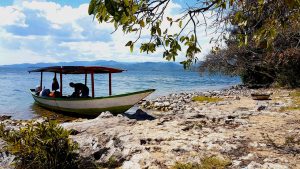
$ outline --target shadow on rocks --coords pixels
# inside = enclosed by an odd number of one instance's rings
[[[144,111],[140,109],[139,109],[133,114],[128,114],[124,113],[123,115],[129,118],[130,119],[134,119],[139,121],[146,120],[153,120],[157,119],[155,117],[148,114]]]

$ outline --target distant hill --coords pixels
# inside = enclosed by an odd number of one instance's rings
[[[27,63],[21,64],[6,65],[0,66],[1,69],[1,67],[8,68],[26,68],[26,69],[43,67],[54,66],[103,66],[119,68],[127,70],[141,70],[162,71],[182,71],[184,70],[182,65],[178,63],[174,62],[120,62],[112,61],[98,60],[96,61],[80,61],[68,62],[48,63],[41,63],[31,64]]]

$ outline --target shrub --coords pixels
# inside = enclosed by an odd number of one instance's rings
[[[16,156],[15,160],[16,168],[39,169],[67,169],[72,168],[76,169],[79,155],[74,151],[78,149],[77,144],[73,143],[69,138],[69,131],[65,130],[54,121],[48,121],[50,122],[45,122],[33,124],[34,123],[29,123],[23,128],[17,131],[13,130],[9,131],[5,129],[4,125],[0,125],[0,137],[7,142],[6,149],[12,154]]]
[[[289,106],[283,107],[282,106],[280,110],[281,112],[288,111],[295,111],[300,110],[300,91],[298,90],[291,92],[290,95],[292,100],[292,104]]]
[[[176,162],[174,166],[171,167],[171,169],[223,169],[227,168],[231,164],[230,160],[225,159],[221,159],[215,156],[210,156],[212,157],[206,157],[202,159],[200,164],[196,163],[197,164],[187,163],[182,163]]]

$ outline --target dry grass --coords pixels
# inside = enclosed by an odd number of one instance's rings
[[[281,108],[280,111],[295,111],[300,110],[300,90],[297,90],[292,92],[291,91],[290,95],[293,101],[292,105],[284,107]]]
[[[196,96],[192,98],[192,101],[203,102],[216,102],[223,101],[223,99],[222,98],[212,97],[200,96]]]
[[[231,164],[230,160],[226,159],[221,159],[217,157],[213,156],[209,157],[206,157],[202,159],[200,164],[196,163],[197,164],[187,163],[182,163],[176,162],[175,165],[172,166],[171,169],[223,169],[227,168]]]

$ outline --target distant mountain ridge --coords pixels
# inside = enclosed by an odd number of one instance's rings
[[[99,60],[95,61],[80,61],[68,62],[48,63],[43,63],[29,64],[31,63],[18,64],[6,65],[0,66],[0,68],[28,68],[26,69],[43,67],[54,66],[102,66],[118,68],[128,70],[141,70],[162,71],[182,71],[184,70],[182,65],[178,63],[174,62],[120,62],[114,61]]]

